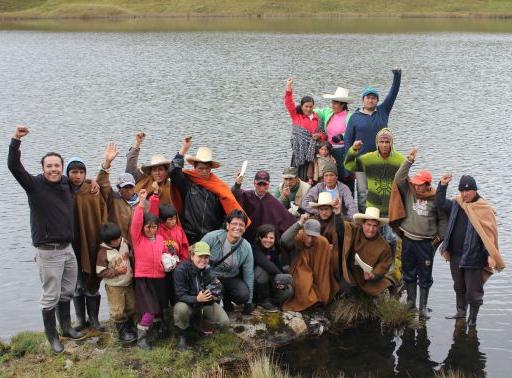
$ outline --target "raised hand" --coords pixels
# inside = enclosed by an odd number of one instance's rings
[[[342,202],[341,202],[340,198],[336,198],[333,202],[332,207],[333,205],[333,208],[334,214],[339,215],[341,214],[341,206]]]
[[[108,168],[110,167],[111,163],[116,157],[119,153],[119,151],[115,142],[108,142],[106,146],[104,153],[104,161],[103,168],[109,169]]]
[[[310,215],[308,213],[304,213],[303,215],[302,213],[298,221],[298,222],[300,225],[304,225],[304,223],[305,223],[308,218],[309,220]]]
[[[393,74],[397,73],[401,73],[402,71],[402,69],[398,67],[396,67],[392,69],[392,72]]]
[[[144,203],[147,197],[148,193],[146,189],[141,189],[139,192],[139,205],[142,207],[144,207]]]
[[[235,183],[240,186],[242,185],[245,177],[240,175],[241,171],[239,168],[235,173]]]
[[[29,133],[29,131],[28,127],[21,125],[17,125],[14,133],[13,138],[16,139],[20,140]]]
[[[140,148],[145,139],[146,135],[144,132],[140,131],[136,133],[135,138],[133,145],[134,148]]]
[[[179,154],[183,156],[188,152],[192,145],[192,137],[187,135],[187,136],[184,137],[182,141],[182,145],[180,149]]]
[[[413,147],[408,151],[407,160],[411,161],[409,162],[414,162],[416,158],[417,153],[417,149]]]
[[[288,78],[286,82],[286,88],[287,90],[291,90],[293,85],[293,78]]]
[[[363,141],[361,140],[356,140],[353,144],[352,146],[353,150],[357,152],[362,146],[363,145]]]
[[[452,174],[450,173],[444,173],[440,179],[440,184],[443,186],[447,186],[452,179]]]

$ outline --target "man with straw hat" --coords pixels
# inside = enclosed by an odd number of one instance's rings
[[[192,145],[192,137],[185,137],[182,142],[182,146],[172,162],[171,178],[173,183],[173,200],[189,242],[192,244],[200,240],[207,233],[221,228],[226,214],[230,213],[234,210],[243,210],[232,193],[229,186],[211,171],[220,167],[220,163],[213,159],[213,153],[208,147],[199,147],[195,156],[186,155]],[[194,167],[189,170],[183,170],[185,160]],[[251,224],[249,220],[247,225]]]
[[[137,193],[142,189],[146,189],[149,195],[153,194],[152,186],[155,181],[159,187],[159,198],[161,204],[173,204],[171,196],[171,186],[169,178],[170,176],[169,170],[171,165],[171,161],[162,155],[158,154],[152,155],[149,163],[144,164],[139,170],[137,166],[141,145],[145,139],[146,135],[142,132],[138,132],[135,137],[135,140],[127,155],[126,172],[132,174],[136,180],[135,191]]]
[[[389,221],[385,218],[381,218],[379,209],[374,207],[367,207],[365,213],[358,213],[354,215],[354,223],[343,222],[340,216],[340,210],[339,205],[334,208],[339,243],[342,247],[340,253],[342,253],[342,257],[341,261],[344,280],[348,285],[353,287],[357,286],[365,293],[372,296],[377,296],[392,284],[385,276],[388,272],[391,266],[392,260],[391,248],[384,238],[379,234],[379,228]]]
[[[392,70],[393,76],[393,81],[391,89],[383,102],[379,105],[379,93],[377,89],[372,87],[366,87],[362,94],[362,107],[355,110],[355,111],[348,121],[344,138],[347,148],[353,145],[356,140],[360,140],[364,143],[358,153],[360,155],[373,151],[377,148],[375,142],[377,132],[388,125],[389,116],[399,91],[401,79],[401,69],[396,68]],[[365,173],[356,171],[357,191],[359,211],[363,212],[365,207],[367,187]]]
[[[505,268],[505,264],[500,254],[498,243],[498,235],[495,211],[488,201],[483,198],[478,194],[476,181],[472,176],[464,175],[460,178],[458,189],[460,193],[452,200],[446,199],[447,187],[452,178],[452,174],[448,173],[442,176],[436,194],[436,203],[449,217],[445,238],[440,248],[444,258],[450,261],[450,267],[456,295],[456,315],[446,318],[459,319],[465,319],[468,303],[469,309],[468,327],[475,328],[479,309],[483,302],[483,284],[495,270],[499,272]]]
[[[404,162],[396,173],[390,200],[389,217],[402,237],[402,266],[403,276],[407,291],[407,302],[410,309],[415,308],[416,302],[417,284],[420,288],[419,309],[419,316],[427,320],[428,316],[427,306],[429,290],[433,283],[432,274],[433,260],[435,252],[435,248],[444,235],[447,221],[447,216],[435,203],[436,190],[431,187],[432,173],[427,170],[421,170],[409,179],[409,170],[415,161],[417,152],[415,148],[411,148]]]

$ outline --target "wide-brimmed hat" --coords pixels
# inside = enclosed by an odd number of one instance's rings
[[[420,185],[433,182],[432,181],[432,174],[430,171],[426,170],[420,170],[416,175],[411,178],[410,177],[410,182],[414,185]]]
[[[142,165],[141,169],[144,173],[149,174],[149,172],[152,167],[170,165],[172,161],[168,159],[163,156],[164,155],[158,154],[156,154],[151,156],[150,162],[148,164]]]
[[[345,88],[339,87],[338,86],[334,94],[326,94],[322,95],[323,98],[332,100],[333,101],[343,102],[346,103],[350,103],[354,102],[354,99],[350,98],[349,95],[349,90]]]
[[[356,224],[361,224],[365,220],[375,220],[379,221],[380,225],[381,225],[385,224],[389,222],[389,218],[381,218],[380,215],[380,211],[378,208],[372,207],[367,207],[364,214],[362,213],[358,213],[354,214],[353,219]]]
[[[332,196],[330,192],[321,192],[318,197],[318,202],[309,202],[309,206],[315,208],[323,206],[333,206],[333,200]]]
[[[213,169],[214,168],[219,168],[221,164],[218,162],[213,160],[213,155],[212,150],[206,147],[199,147],[195,156],[189,155],[186,156],[185,159],[189,164],[200,163],[198,162],[205,163],[210,163]]]

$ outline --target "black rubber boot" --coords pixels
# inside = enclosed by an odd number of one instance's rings
[[[180,328],[178,336],[178,342],[177,347],[178,351],[182,352],[186,350],[187,348],[186,334],[186,330],[181,330]]]
[[[50,344],[52,351],[56,353],[60,353],[63,352],[64,348],[59,338],[59,335],[57,331],[56,324],[55,309],[54,308],[50,309],[43,309],[42,314],[45,331],[46,336]]]
[[[60,301],[57,306],[57,319],[59,323],[62,332],[62,336],[78,340],[85,338],[86,336],[84,333],[77,331],[71,326],[70,307],[70,301]]]
[[[417,286],[415,282],[408,282],[407,284],[406,282],[407,300],[407,310],[411,310],[416,308]]]
[[[123,343],[130,343],[136,340],[137,339],[137,335],[131,332],[130,327],[130,323],[129,325],[127,321],[122,323],[115,323],[118,333],[118,339]]]
[[[94,296],[86,296],[86,306],[91,328],[93,328],[100,332],[104,332],[106,328],[102,326],[98,318],[101,299],[101,295],[96,295]]]
[[[277,312],[278,308],[273,304],[270,298],[270,289],[268,283],[260,283],[255,285],[256,289],[256,304],[263,308],[264,311],[269,312]]]
[[[469,312],[468,323],[467,323],[469,328],[476,328],[477,317],[478,315],[480,305],[470,305]]]
[[[138,326],[137,327],[137,345],[140,349],[147,350],[151,350],[152,348],[149,342],[148,337],[148,327]]]
[[[169,328],[166,323],[164,319],[161,319],[154,322],[156,337],[158,340],[162,340],[168,337],[169,335]]]
[[[85,298],[84,294],[83,295],[77,296],[73,297],[73,301],[75,310],[76,318],[76,323],[75,327],[74,327],[76,331],[81,331],[88,327],[88,322],[86,321]]]
[[[456,294],[456,312],[454,315],[444,317],[447,319],[459,319],[466,318],[467,308],[467,303],[465,300],[465,296],[460,294]]]
[[[427,319],[431,318],[428,314],[428,307],[427,309],[428,300],[429,288],[422,288],[420,287],[419,309],[419,314],[420,318]]]

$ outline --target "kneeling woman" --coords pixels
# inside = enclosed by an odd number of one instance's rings
[[[343,277],[348,284],[353,287],[357,286],[366,293],[372,296],[377,296],[390,286],[391,282],[385,276],[388,272],[391,266],[392,260],[391,248],[384,238],[379,234],[379,228],[388,220],[384,218],[380,218],[380,213],[377,208],[367,207],[365,214],[359,213],[354,215],[354,223],[343,222],[340,216],[335,216],[336,228],[340,247],[340,253],[342,253],[342,263]],[[336,215],[341,214],[339,205],[333,208]]]
[[[257,228],[255,241],[253,247],[255,286],[255,302],[267,311],[277,311],[276,306],[279,306],[293,294],[293,289],[291,285],[292,278],[290,274],[284,274],[280,258],[279,251],[276,244],[277,237],[275,227],[270,224],[263,224]]]
[[[217,302],[220,298],[222,294],[222,285],[218,279],[213,277],[208,266],[210,255],[210,248],[208,244],[204,242],[197,242],[191,248],[191,260],[183,261],[174,272],[175,293],[177,302],[174,308],[174,321],[175,325],[179,330],[179,335],[178,350],[183,351],[186,347],[186,332],[190,325],[190,320],[193,315],[199,315],[199,320],[205,320],[212,325],[222,329],[229,327],[229,319],[225,311]]]
[[[162,314],[168,303],[168,291],[164,268],[162,264],[162,255],[168,251],[162,236],[157,234],[158,217],[151,213],[144,214],[144,206],[147,195],[147,191],[143,188],[139,193],[140,201],[134,212],[130,230],[131,240],[134,251],[135,267],[135,286],[136,308],[141,317],[137,326],[137,345],[142,349],[151,349],[148,338],[148,329],[155,323],[159,328],[163,326]],[[156,333],[161,333],[158,328]]]

